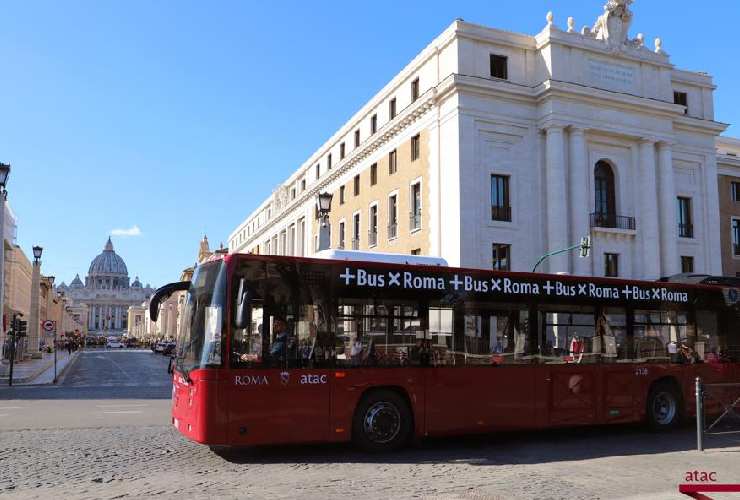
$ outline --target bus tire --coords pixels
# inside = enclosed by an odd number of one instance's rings
[[[659,432],[665,432],[673,429],[680,423],[682,415],[682,401],[680,393],[675,384],[665,381],[654,384],[651,388],[647,400],[647,422],[651,430]]]
[[[353,420],[353,442],[364,451],[376,453],[396,450],[408,443],[412,428],[412,414],[406,400],[396,392],[389,390],[376,390],[370,392],[363,397],[356,409]]]

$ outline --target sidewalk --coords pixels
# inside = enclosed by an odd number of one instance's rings
[[[53,383],[54,375],[54,353],[43,353],[41,359],[34,359],[28,360],[14,364],[13,373],[13,385],[36,385],[49,384]],[[57,379],[59,379],[66,368],[74,362],[80,351],[73,352],[70,357],[67,351],[60,349],[57,353]],[[9,362],[3,361],[0,365],[0,388],[8,386],[10,366]]]

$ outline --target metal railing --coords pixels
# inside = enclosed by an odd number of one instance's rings
[[[377,244],[377,231],[371,231],[368,231],[368,245],[371,246],[376,246]]]
[[[412,211],[410,214],[410,230],[416,230],[421,228],[421,212],[422,211],[418,210],[416,211]]]
[[[635,217],[619,216],[615,214],[600,212],[595,212],[590,214],[590,227],[623,229],[626,230],[635,230],[636,226]]]
[[[492,220],[499,221],[505,221],[510,222],[512,213],[510,206],[501,206],[491,205],[491,214]]]
[[[353,238],[351,243],[352,247],[352,250],[359,250],[359,238]]]
[[[740,433],[740,427],[738,430],[712,431],[721,423],[727,424],[731,418],[737,424],[740,420],[740,383],[726,383],[704,384],[699,376],[695,380],[696,418],[697,444],[697,451],[704,451],[704,439],[706,435],[727,434],[735,434]],[[711,402],[714,408],[718,410],[712,417],[713,419],[708,427],[706,423],[706,402]]]
[[[393,239],[397,237],[397,224],[393,223],[388,225],[388,237],[389,239]]]
[[[688,238],[693,238],[693,225],[691,224],[678,224],[678,227],[679,237]]]
[[[733,245],[734,255],[736,256],[740,256],[740,244],[735,244]]]

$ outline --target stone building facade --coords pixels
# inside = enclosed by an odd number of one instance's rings
[[[724,276],[740,277],[740,140],[722,137],[718,142],[718,161],[719,177],[718,186],[719,194],[720,216],[719,226],[721,241],[723,272]]]
[[[631,1],[609,1],[593,26],[577,31],[572,18],[561,28],[550,12],[543,30],[535,36],[512,33],[456,20],[398,74],[229,235],[229,251],[299,255],[312,255],[317,243],[316,195],[325,191],[333,194],[330,216],[331,246],[428,254],[444,257],[451,265],[529,271],[542,254],[575,244],[584,236],[591,235],[594,248],[590,259],[564,254],[550,258],[540,270],[587,275],[653,279],[686,271],[716,274],[722,273],[722,239],[719,216],[717,139],[727,126],[714,120],[714,82],[709,74],[675,68],[660,38],[649,48],[642,33],[630,38]]]

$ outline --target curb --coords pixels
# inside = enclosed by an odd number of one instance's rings
[[[51,362],[39,369],[31,375],[20,378],[13,377],[13,386],[20,385],[53,385],[53,383],[49,384],[33,384],[33,381],[45,372],[53,367],[54,363],[52,358]],[[80,351],[75,351],[68,359],[67,363],[65,365],[57,374],[57,384],[61,376],[66,370],[68,366],[75,362]],[[0,377],[0,383],[8,384],[9,377]]]
[[[71,366],[74,365],[79,357],[81,351],[77,350],[70,357],[68,361],[65,365],[57,374],[57,380],[56,385],[59,385],[64,379],[66,373]],[[54,385],[52,381],[52,385]]]

